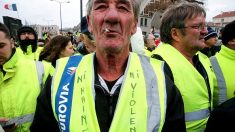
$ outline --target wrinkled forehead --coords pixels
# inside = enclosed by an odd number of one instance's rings
[[[203,13],[201,14],[195,14],[185,19],[185,23],[192,23],[205,24],[206,22],[206,18],[204,14]]]
[[[107,2],[111,1],[120,2],[131,2],[131,0],[93,0],[93,2]]]
[[[88,15],[90,15],[92,11],[93,8],[94,10],[94,5],[96,5],[100,3],[106,3],[113,2],[118,4],[122,3],[120,4],[127,4],[125,5],[129,6],[130,9],[134,11],[134,15],[137,16],[138,16],[139,7],[139,3],[137,3],[141,1],[139,0],[89,0],[87,4],[87,11]]]
[[[112,1],[115,2],[120,3],[124,3],[131,4],[132,0],[93,0],[94,4],[99,3],[104,3]]]

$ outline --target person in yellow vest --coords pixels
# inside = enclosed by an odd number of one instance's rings
[[[21,53],[20,54],[20,56],[33,60],[39,60],[39,55],[41,51],[43,48],[38,46],[37,43],[37,41],[38,37],[36,32],[32,27],[24,26],[20,28],[19,28],[17,32],[19,47],[17,48],[17,52]]]
[[[235,62],[235,21],[233,21],[229,23],[223,28],[222,35],[222,43],[220,52],[218,53],[214,56],[210,58],[214,71],[216,75],[216,86],[214,92],[214,102],[216,107],[215,108],[212,112],[208,120],[205,132],[227,131],[233,131],[235,122],[235,75],[235,68],[234,70]]]
[[[8,29],[4,24],[0,23],[0,125],[6,132],[10,129],[14,129],[14,131],[22,131],[26,132],[29,131],[29,128],[33,119],[36,106],[36,100],[38,96],[45,81],[49,73],[50,72],[46,70],[41,62],[35,62],[35,61],[19,57],[19,53],[17,53],[13,43],[10,38],[10,34]]]
[[[222,46],[218,46],[216,45],[218,42],[218,37],[217,32],[212,29],[211,27],[207,27],[208,33],[205,37],[204,40],[205,38],[205,46],[206,44],[205,48],[204,48],[201,50],[199,51],[208,57],[214,56],[216,53],[220,51],[221,47]]]
[[[213,88],[213,71],[210,67],[210,63],[208,58],[201,57],[200,54],[196,54],[199,50],[205,47],[205,43],[204,37],[207,33],[205,17],[206,17],[206,12],[202,7],[195,3],[189,3],[185,2],[174,5],[166,10],[163,15],[161,19],[160,32],[161,36],[161,40],[163,44],[154,50],[152,57],[161,59],[165,61],[169,66],[172,72],[174,81],[176,85],[180,91],[183,98],[185,111],[185,115],[186,127],[188,132],[196,132],[203,131],[211,111],[212,106]]]
[[[103,1],[97,0],[88,0],[88,23],[89,31],[94,34],[96,42],[96,52],[83,56],[74,56],[67,58],[58,59],[55,73],[52,80],[52,86],[49,82],[38,97],[37,108],[34,119],[30,129],[32,131],[67,131],[74,132],[78,131],[103,132],[119,132],[132,131],[147,132],[154,131],[179,132],[186,131],[184,119],[184,115],[182,98],[179,92],[170,79],[164,72],[164,62],[142,55],[130,52],[130,36],[136,32],[140,2],[137,0],[107,0]]]
[[[223,45],[221,47],[221,51],[217,54],[214,56],[210,58],[210,60],[216,76],[215,84],[214,97],[214,107],[215,107],[229,99],[233,97],[234,97],[235,93],[235,68],[234,69],[235,65],[235,34],[234,36],[235,28],[235,21],[233,21],[225,26],[225,27],[222,34],[222,41]]]
[[[41,52],[39,57],[39,61],[41,61],[51,63],[54,68],[55,68],[56,64],[56,60],[60,59],[59,58],[72,56],[74,53],[73,45],[70,38],[66,36],[58,35],[54,37],[53,37],[48,44],[44,46],[43,50]]]
[[[145,55],[151,57],[152,56],[152,52],[156,47],[154,40],[154,35],[152,33],[148,33],[150,34],[145,35],[144,40],[144,47]]]

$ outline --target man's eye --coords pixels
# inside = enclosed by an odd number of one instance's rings
[[[193,28],[199,28],[199,26],[193,26]]]
[[[108,7],[105,5],[99,5],[94,8],[95,10],[106,9]]]
[[[5,45],[6,44],[0,44],[0,48],[3,48]]]
[[[123,6],[119,6],[118,9],[122,11],[129,11],[129,9],[127,7]]]

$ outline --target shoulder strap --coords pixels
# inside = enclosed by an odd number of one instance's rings
[[[227,91],[225,79],[223,74],[222,69],[221,69],[217,59],[215,56],[212,56],[210,59],[211,64],[215,73],[216,78],[218,87],[219,101],[218,103],[220,104],[226,101],[227,99]]]
[[[174,83],[174,77],[170,68],[166,61],[162,58],[163,57],[158,54],[154,54],[150,57],[153,58],[157,59],[163,61],[164,61],[164,72],[169,78],[170,76],[170,78]]]
[[[57,116],[60,129],[66,132],[69,132],[71,110],[72,100],[74,87],[75,73],[77,68],[79,64],[82,59],[82,56],[71,56],[68,61],[66,65],[62,74],[62,76],[59,83],[58,89],[56,93],[55,104],[55,111]],[[61,111],[59,108],[63,106],[67,109],[65,111]],[[65,118],[61,118],[60,116],[64,114]],[[66,101],[63,100],[66,99]]]
[[[44,71],[44,66],[42,62],[40,61],[35,61],[36,65],[37,73],[38,77],[38,81],[40,85],[41,91],[43,87],[43,83]]]

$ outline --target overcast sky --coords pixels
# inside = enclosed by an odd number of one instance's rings
[[[18,18],[18,15],[22,22],[24,25],[26,20],[29,24],[36,24],[49,25],[54,24],[60,26],[60,24],[59,3],[49,0],[0,0],[0,20],[2,23],[2,16],[8,16]],[[76,25],[80,22],[80,0],[68,0],[71,2],[69,3],[63,3],[61,8],[62,12],[62,17],[63,27],[72,27]],[[206,2],[207,21],[212,21],[212,17],[216,16],[222,12],[229,11],[235,11],[235,1],[233,0],[205,0]],[[18,12],[6,10],[2,7],[7,3],[15,3],[17,4]],[[83,16],[86,12],[86,4],[88,0],[83,0]],[[60,1],[67,1],[65,0],[57,0]]]

